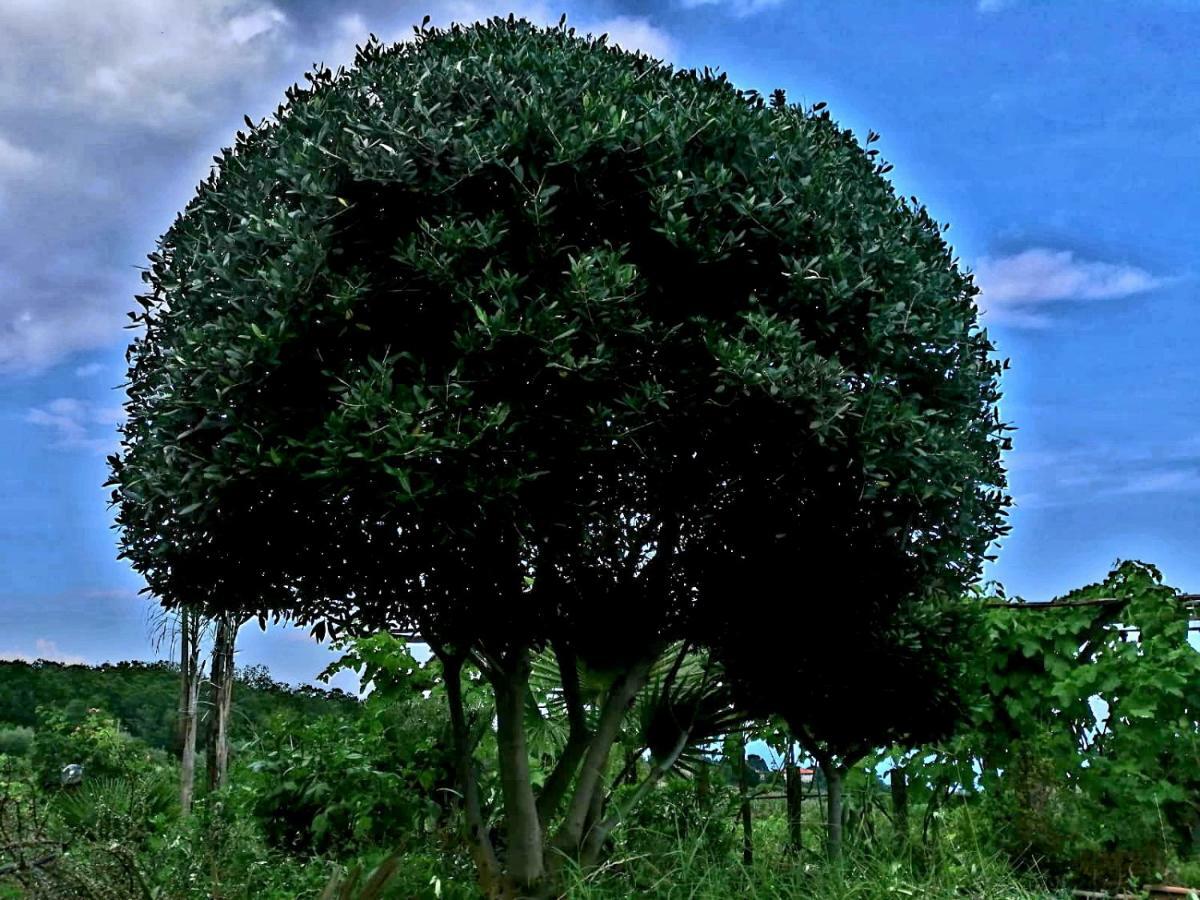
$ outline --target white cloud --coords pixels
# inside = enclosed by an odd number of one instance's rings
[[[982,259],[976,270],[977,279],[994,301],[1019,302],[1070,299],[1105,299],[1127,296],[1157,287],[1161,282],[1145,270],[1131,266],[1095,261],[1077,260],[1072,251],[1055,251],[1043,248],[1034,248],[1006,257]]]
[[[1099,300],[1126,297],[1152,290],[1167,282],[1136,266],[1075,258],[1073,251],[1031,248],[1019,253],[1001,257],[984,257],[975,268],[975,278],[982,291],[982,304],[993,322],[998,321],[1020,327],[1038,328],[1052,325],[1054,320],[1038,308],[1042,304],[1055,301]]]
[[[216,0],[26,0],[7,4],[0,16],[0,86],[0,109],[33,106],[91,120],[136,122],[144,128],[171,130],[205,122],[207,118],[201,100],[212,92],[261,74],[272,56],[265,36],[281,34],[287,17],[269,3]],[[40,74],[35,80],[21,76],[33,70]]]
[[[123,305],[103,296],[81,294],[60,298],[58,302],[43,304],[36,312],[25,303],[20,295],[0,294],[0,373],[16,371],[25,372],[36,371],[73,352],[106,343],[119,334],[123,316]]]
[[[0,296],[0,374],[36,372],[77,351],[122,340],[125,313],[138,286],[132,269],[144,260],[124,248],[139,245],[152,250],[152,235],[170,222],[158,204],[192,180],[197,152],[218,147],[258,93],[277,95],[282,85],[271,82],[289,50],[285,15],[265,0],[6,0],[0,4]],[[145,226],[151,210],[158,222]]]
[[[591,24],[587,30],[595,34],[608,33],[611,42],[627,50],[639,50],[657,59],[670,60],[677,54],[676,44],[666,32],[652,25],[645,18],[626,16],[618,16]]]
[[[82,656],[66,653],[60,650],[55,641],[40,638],[35,641],[33,653],[14,650],[0,650],[0,659],[5,660],[32,662],[39,660],[43,660],[61,663],[69,665],[87,665],[88,661]]]
[[[1200,489],[1200,473],[1194,468],[1176,468],[1130,474],[1122,481],[1112,487],[1111,493],[1121,494],[1174,493],[1188,492]]]
[[[120,406],[103,406],[65,397],[56,399],[42,406],[30,409],[25,418],[26,422],[47,429],[52,437],[51,446],[62,449],[73,449],[80,448],[102,451],[112,450],[117,440],[116,427],[124,419],[124,413]]]
[[[140,285],[133,270],[145,261],[136,247],[148,252],[174,212],[188,201],[191,186],[208,174],[210,156],[241,126],[243,112],[254,118],[273,112],[286,87],[318,61],[333,67],[352,63],[355,48],[373,32],[386,41],[411,39],[413,25],[428,11],[436,24],[479,21],[497,12],[481,0],[441,0],[419,5],[411,0],[361,0],[353,5],[285,3],[279,0],[0,0],[0,374],[38,372],[77,352],[126,340],[125,316]],[[676,52],[671,36],[642,16],[573,19],[579,32],[608,32],[615,43],[669,60]],[[542,24],[557,23],[560,11],[542,0],[520,0],[512,12]]]
[[[40,166],[41,158],[35,153],[23,147],[16,145],[0,134],[0,176],[7,175],[22,175],[30,173]]]
[[[104,367],[98,363],[90,363],[78,367],[74,370],[75,376],[82,378],[87,378],[95,375],[102,371]]]
[[[1018,449],[1006,456],[1006,465],[1022,508],[1061,506],[1091,503],[1100,498],[1129,497],[1162,493],[1189,494],[1200,491],[1200,436],[1137,442],[1116,442],[1097,439],[1070,446],[1032,450]]]
[[[269,32],[286,22],[286,16],[277,9],[270,7],[257,9],[247,14],[236,16],[229,21],[227,30],[229,35],[235,43],[240,45]]]

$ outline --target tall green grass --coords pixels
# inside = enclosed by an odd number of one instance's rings
[[[739,864],[706,865],[689,858],[688,848],[683,848],[652,864],[645,860],[638,861],[645,869],[634,880],[606,869],[568,881],[566,896],[583,900],[614,900],[633,896],[666,900],[723,900],[736,897],[757,900],[892,900],[901,896],[934,900],[969,897],[1002,900],[1043,900],[1057,895],[1012,873],[1001,861],[989,860],[924,871],[898,860],[862,857],[849,860],[839,867],[812,864],[783,866],[759,863],[747,868]]]
[[[1046,887],[1035,873],[1018,873],[982,839],[968,809],[961,809],[943,823],[936,841],[926,845],[916,842],[901,843],[886,827],[872,837],[851,842],[842,861],[830,864],[815,847],[821,836],[815,825],[807,830],[815,846],[798,855],[787,850],[785,821],[781,815],[762,816],[755,821],[754,864],[742,865],[740,842],[719,855],[709,852],[714,843],[729,847],[729,841],[712,841],[713,836],[703,832],[687,835],[648,831],[624,836],[623,848],[601,868],[589,873],[569,871],[565,896],[582,900],[614,900],[633,897],[661,900],[879,900],[899,898],[1007,900],[1037,900],[1065,896]]]

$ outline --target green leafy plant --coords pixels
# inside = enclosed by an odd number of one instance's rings
[[[144,842],[158,825],[173,812],[177,803],[175,784],[169,772],[161,771],[130,777],[119,778],[107,776],[90,777],[76,790],[71,791],[60,798],[57,807],[65,824],[76,833],[94,841],[119,840],[133,844]]]
[[[28,754],[32,746],[34,738],[34,729],[22,726],[0,726],[0,755],[22,757]]]
[[[87,709],[79,721],[73,723],[64,710],[43,707],[38,709],[39,723],[31,757],[34,768],[42,784],[48,788],[59,785],[63,767],[72,764],[83,765],[83,779],[120,777],[153,768],[156,759],[150,749],[135,742],[121,730],[118,723],[111,715],[97,708]]]
[[[938,791],[980,793],[1011,855],[1058,877],[1070,877],[1093,886],[1116,887],[1155,877],[1178,848],[1188,848],[1200,811],[1200,651],[1188,641],[1189,616],[1175,589],[1163,584],[1159,570],[1142,562],[1123,562],[1105,580],[1070,593],[1049,605],[995,604],[988,611],[986,648],[973,674],[975,695],[972,719],[959,735],[927,758],[920,754],[908,764],[932,808]]]
[[[295,852],[342,853],[371,844],[399,840],[420,830],[426,811],[427,792],[414,793],[400,771],[404,761],[390,757],[380,735],[360,727],[360,723],[336,719],[319,719],[307,722],[281,719],[249,748],[249,787],[253,793],[253,811],[271,844]]]

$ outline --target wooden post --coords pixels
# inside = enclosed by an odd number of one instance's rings
[[[823,759],[819,761],[826,781],[827,809],[827,854],[830,862],[837,862],[841,860],[843,843],[843,819],[842,768],[830,759]]]
[[[740,814],[743,836],[743,864],[750,867],[753,863],[753,827],[752,810],[749,795],[749,774],[746,756],[746,742],[744,732],[739,735],[737,743],[739,754],[739,776]]]
[[[790,852],[799,854],[803,851],[802,834],[802,807],[804,787],[802,774],[796,762],[794,746],[789,746],[785,770],[785,789]]]
[[[897,838],[897,850],[904,851],[907,847],[909,827],[908,808],[907,779],[905,770],[901,766],[895,765],[890,772],[890,781],[894,828]]]

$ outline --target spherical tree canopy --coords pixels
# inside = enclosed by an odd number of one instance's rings
[[[269,121],[239,136],[153,253],[130,359],[129,418],[112,476],[125,553],[163,601],[294,616],[306,622],[404,624],[460,642],[493,635],[538,641],[564,633],[598,656],[613,649],[613,627],[655,639],[697,631],[696,617],[754,572],[778,572],[786,561],[894,573],[870,580],[869,592],[955,591],[972,576],[1004,520],[997,363],[976,319],[975,290],[925,209],[896,195],[875,156],[821,110],[765,101],[708,72],[681,71],[560,28],[496,19],[478,27],[421,31],[410,44],[365,44],[349,71],[314,71]]]

